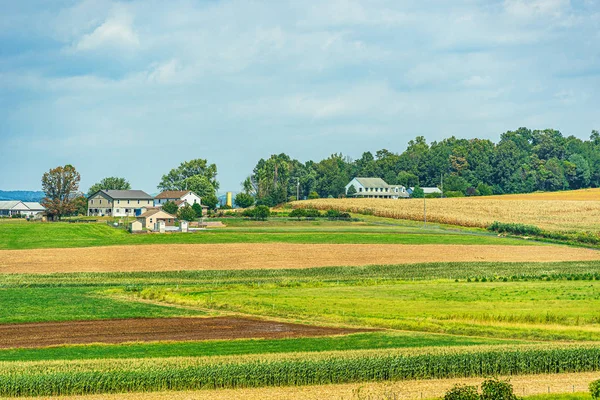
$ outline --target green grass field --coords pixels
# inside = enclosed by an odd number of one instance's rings
[[[501,238],[480,230],[450,229],[433,226],[425,229],[409,224],[356,223],[328,221],[279,221],[270,223],[261,223],[255,227],[250,227],[246,221],[235,220],[232,227],[214,229],[193,234],[147,235],[132,235],[122,229],[117,229],[102,223],[75,224],[63,222],[57,223],[0,221],[0,250],[47,248],[64,248],[121,245],[163,244],[240,243],[276,243],[373,244],[466,244],[485,245],[492,244],[515,245],[530,245],[538,242],[511,238]]]

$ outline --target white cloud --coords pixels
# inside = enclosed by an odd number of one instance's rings
[[[94,50],[100,48],[120,48],[129,49],[138,47],[140,43],[137,33],[133,29],[131,25],[132,23],[130,18],[125,15],[120,17],[112,17],[108,19],[92,32],[81,37],[74,46],[74,49],[78,51],[85,51]]]

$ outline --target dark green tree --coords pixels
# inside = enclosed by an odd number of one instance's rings
[[[247,193],[241,192],[235,195],[234,203],[239,207],[244,208],[250,207],[254,204],[255,200],[253,196]]]
[[[203,159],[195,159],[181,163],[179,167],[173,169],[163,176],[158,186],[159,190],[193,190],[186,187],[186,180],[194,176],[202,176],[207,179],[215,190],[219,190],[219,184],[216,179],[217,173],[217,168],[215,164],[208,164],[207,160]]]
[[[162,205],[162,209],[163,211],[173,215],[177,215],[179,207],[174,203],[176,202],[168,201]]]
[[[416,198],[424,198],[425,196],[425,194],[422,188],[418,186],[415,186],[412,193],[411,197]]]
[[[196,218],[201,218],[203,215],[203,210],[201,204],[197,203],[192,204],[192,208],[194,211],[196,215]]]
[[[350,185],[346,193],[348,197],[354,197],[352,196],[356,195],[357,191],[354,185]]]
[[[130,190],[131,186],[129,182],[124,178],[118,177],[106,177],[108,178],[103,178],[100,182],[96,183],[90,187],[87,193],[88,197],[101,190]]]
[[[186,204],[178,210],[177,215],[180,220],[189,221],[194,221],[197,217],[196,211],[188,204]]]

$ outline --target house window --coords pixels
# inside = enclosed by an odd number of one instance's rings
[[[362,188],[359,188],[359,192],[362,192]]]
[[[91,201],[90,199],[90,204],[93,204],[94,202],[93,198]]]
[[[119,211],[120,213],[120,209],[116,209],[117,214]]]
[[[102,200],[100,198],[99,203],[102,204]]]
[[[138,200],[137,203],[140,204],[140,200]]]
[[[153,221],[152,217],[151,219],[150,217],[150,223],[154,222]]]
[[[127,204],[130,204],[130,200],[127,200]]]

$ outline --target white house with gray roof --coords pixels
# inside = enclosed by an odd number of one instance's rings
[[[88,197],[88,216],[112,216],[116,217],[135,216],[139,216],[153,206],[154,201],[153,197],[141,190],[101,190]]]
[[[35,216],[36,214],[44,212],[45,208],[41,204],[37,202],[25,202],[17,200],[13,200],[11,201],[0,201],[0,216],[5,217],[10,217],[14,215],[31,216]]]
[[[350,186],[354,186],[356,193],[351,197],[362,198],[386,198],[391,199],[408,198],[409,196],[404,186],[400,185],[390,185],[380,178],[372,178],[354,177],[345,187],[345,191],[347,195]]]

